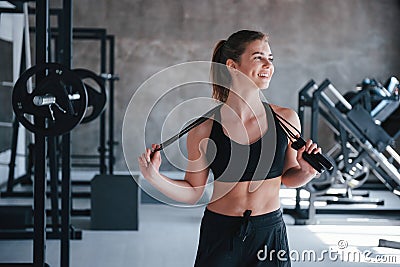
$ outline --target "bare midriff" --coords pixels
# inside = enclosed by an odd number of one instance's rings
[[[231,183],[233,182],[222,182],[214,181],[214,188],[212,197],[207,207],[208,210],[221,214],[232,216],[242,216],[244,211],[248,210],[252,210],[252,216],[265,214],[276,210],[280,208],[280,202],[279,193],[281,181],[281,177],[276,177],[276,178],[258,181],[250,181]]]

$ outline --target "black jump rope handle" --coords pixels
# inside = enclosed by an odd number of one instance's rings
[[[314,154],[312,153],[310,154],[306,152],[303,152],[302,157],[303,155],[303,159],[307,161],[312,167],[320,173],[324,171],[324,167],[328,170],[332,170],[333,169],[333,165],[331,163],[323,154],[319,153]],[[295,142],[292,143],[291,147],[296,150],[298,150],[304,146],[306,145],[306,144],[305,140],[301,137],[297,137]]]

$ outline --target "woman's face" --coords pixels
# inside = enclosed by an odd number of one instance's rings
[[[259,89],[264,89],[268,88],[271,79],[274,72],[274,67],[272,63],[273,59],[272,53],[269,45],[266,38],[260,40],[255,40],[248,44],[244,52],[240,58],[240,62],[236,63],[235,66],[236,69],[244,74],[252,80],[256,84]]]

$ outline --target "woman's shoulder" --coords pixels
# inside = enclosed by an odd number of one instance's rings
[[[191,130],[190,130],[188,134],[188,138],[192,138],[192,139],[200,141],[205,138],[208,138],[210,135],[214,119],[213,120],[213,116],[210,117],[210,118],[206,120],[202,123],[198,125]]]
[[[293,109],[276,105],[274,104],[269,104],[273,111],[277,114],[282,117],[286,120],[292,124],[296,127],[300,127],[300,123],[298,115]]]

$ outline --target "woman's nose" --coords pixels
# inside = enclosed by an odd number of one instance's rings
[[[265,60],[263,66],[263,68],[267,68],[267,69],[271,67],[272,63],[271,61],[267,60]]]

